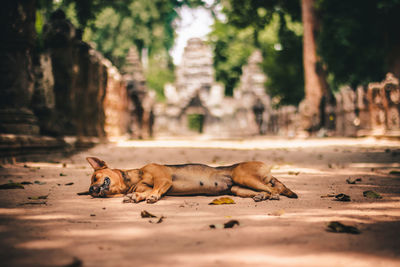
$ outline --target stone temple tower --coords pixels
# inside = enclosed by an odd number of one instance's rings
[[[215,82],[214,78],[213,59],[212,49],[199,38],[193,38],[188,40],[188,43],[183,53],[181,65],[177,68],[176,75],[176,88],[178,93],[183,97],[192,97],[195,92],[200,89],[209,91],[212,86]]]

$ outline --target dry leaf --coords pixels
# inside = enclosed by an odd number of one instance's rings
[[[0,189],[24,189],[24,186],[23,185],[19,183],[9,182],[10,183],[2,184],[0,185]]]
[[[378,193],[374,191],[370,190],[366,191],[364,191],[363,194],[364,197],[375,199],[382,199],[382,196]]]
[[[347,181],[346,182],[349,184],[356,184],[356,182],[360,182],[363,180],[360,178],[349,178],[345,180]]]
[[[144,218],[154,218],[158,217],[154,215],[145,210],[141,211],[141,217]]]
[[[149,221],[150,223],[154,223],[158,224],[163,222],[163,219],[166,217],[162,216],[155,222],[154,222],[150,220]]]
[[[335,194],[328,194],[320,196],[322,198],[328,198],[335,197]]]
[[[236,225],[240,226],[239,221],[235,220],[231,220],[223,224],[213,224],[209,225],[210,228],[215,229],[229,228],[233,228]]]
[[[327,225],[327,229],[326,230],[330,232],[341,233],[359,234],[361,233],[359,229],[353,226],[351,226],[345,225],[337,221],[332,221]]]
[[[345,194],[341,193],[335,196],[335,197],[337,201],[341,201],[346,202],[351,201],[350,196],[349,196]]]
[[[224,228],[232,228],[236,225],[240,226],[238,225],[240,225],[238,221],[236,220],[231,220],[229,221],[224,224]]]
[[[214,205],[231,204],[235,204],[234,200],[228,197],[220,197],[222,198],[214,199],[211,203],[210,201],[209,205]]]
[[[48,195],[41,195],[43,196],[38,196],[28,197],[28,199],[35,200],[43,199],[47,199]]]
[[[26,202],[17,204],[20,206],[27,205],[47,205],[47,202],[45,201],[40,201],[38,202]]]

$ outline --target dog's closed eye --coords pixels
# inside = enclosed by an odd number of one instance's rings
[[[275,185],[275,181],[273,180],[270,181],[272,187],[276,186]]]

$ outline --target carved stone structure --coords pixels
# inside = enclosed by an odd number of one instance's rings
[[[127,83],[128,96],[132,104],[130,106],[131,119],[130,126],[130,130],[132,137],[139,138],[147,138],[153,136],[153,128],[154,116],[153,112],[155,100],[155,93],[147,89],[146,83],[141,62],[136,48],[132,47],[129,51],[126,61],[126,65],[124,78]]]
[[[32,52],[35,42],[35,1],[31,0],[22,1],[17,0],[15,1],[5,1],[2,5],[0,13],[0,20],[2,27],[2,32],[0,42],[0,133],[31,134],[39,134],[39,129],[36,118],[31,109],[31,104],[34,88],[34,81],[32,60]]]
[[[257,49],[249,58],[247,65],[243,66],[242,73],[240,80],[240,85],[238,89],[234,91],[234,98],[239,102],[239,112],[244,114],[245,121],[239,123],[239,130],[245,134],[255,134],[253,133],[266,134],[268,122],[271,112],[271,101],[269,96],[265,92],[265,83],[267,78],[261,69],[260,65],[262,61],[262,53]]]
[[[214,82],[213,75],[211,51],[200,39],[192,39],[188,43],[183,56],[183,62],[177,72],[177,84],[165,86],[166,103],[157,106],[157,131],[175,134],[193,134],[191,125],[199,125],[198,132],[220,137],[245,136],[265,133],[283,136],[292,137],[306,134],[305,129],[310,133],[320,136],[360,136],[373,135],[400,136],[400,91],[399,80],[391,74],[387,75],[385,80],[380,83],[369,83],[367,93],[361,85],[355,90],[347,86],[342,87],[339,92],[334,95],[327,95],[321,99],[320,109],[325,116],[317,119],[314,106],[306,99],[300,103],[299,108],[292,106],[283,106],[277,109],[272,109],[269,96],[264,93],[264,86],[266,78],[258,65],[263,59],[259,51],[254,52],[243,69],[239,87],[235,90],[233,98],[224,97],[223,87]],[[190,122],[194,117],[198,121],[194,124]]]
[[[103,103],[103,107],[105,116],[105,121],[104,130],[107,137],[114,136],[121,136],[127,133],[129,126],[130,120],[130,116],[129,107],[131,104],[126,88],[125,82],[122,77],[122,76],[114,66],[108,60],[104,59],[103,62],[107,69],[107,78],[106,95]]]
[[[200,88],[207,93],[215,82],[214,78],[213,57],[211,48],[198,38],[193,38],[188,40],[188,42],[183,54],[181,65],[177,67],[176,76],[176,86],[177,90],[180,94],[180,97],[187,100],[193,97]]]
[[[165,86],[164,93],[167,103],[158,105],[156,111],[156,133],[176,134],[183,135],[195,132],[204,133],[208,135],[223,137],[234,136],[252,135],[266,132],[271,109],[269,96],[265,94],[264,85],[266,78],[258,65],[262,60],[261,52],[257,51],[250,57],[247,65],[243,67],[243,73],[239,87],[236,91],[234,97],[225,97],[223,86],[215,82],[211,48],[198,38],[194,38],[189,40],[184,52],[181,66],[177,68],[175,85],[169,84]]]
[[[336,99],[336,135],[343,136],[355,136],[357,128],[356,127],[355,100],[355,93],[349,86],[345,86],[340,89],[340,91],[335,95]]]
[[[399,80],[392,73],[388,73],[385,79],[382,83],[382,90],[384,95],[383,104],[386,114],[386,133],[384,134],[391,135],[399,135],[400,131],[400,89]]]
[[[381,83],[369,83],[368,86],[368,96],[369,108],[371,120],[371,135],[383,135],[385,131],[386,114],[383,102],[384,102],[384,94]]]
[[[40,57],[37,68],[38,77],[43,77],[42,82],[38,82],[35,91],[39,97],[35,105],[35,112],[40,117],[42,134],[54,135],[75,135],[80,138],[86,136],[103,137],[125,133],[128,127],[127,116],[128,103],[125,86],[119,73],[101,54],[82,41],[82,32],[78,30],[67,20],[63,11],[57,10],[51,16],[49,23],[45,24],[43,32],[46,51]],[[54,82],[50,81],[52,75]],[[47,85],[45,89],[42,84]]]
[[[369,134],[371,129],[371,123],[369,109],[369,105],[366,92],[365,91],[363,86],[358,86],[355,93],[356,93],[356,115],[357,117],[355,121],[355,125],[357,126],[357,136],[365,136]]]
[[[332,116],[335,123],[333,134],[328,127],[323,130],[328,130],[324,135],[333,136],[331,135],[342,136],[365,136],[370,135],[377,136],[396,137],[400,137],[400,89],[399,80],[393,74],[388,73],[382,82],[369,83],[367,93],[362,86],[358,86],[355,91],[347,86],[341,88],[339,92],[335,94],[335,104],[331,103],[328,111],[325,104],[325,114]],[[273,111],[269,125],[270,133],[276,134],[280,134],[285,127],[286,117],[281,114],[285,113],[280,109]],[[298,133],[299,128],[294,127]],[[297,119],[291,121],[299,121],[297,116]],[[287,125],[291,124],[290,119]]]

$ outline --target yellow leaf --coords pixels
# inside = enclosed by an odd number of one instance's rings
[[[231,204],[235,204],[234,200],[228,197],[220,197],[222,198],[214,199],[211,203],[210,201],[209,205],[214,205]]]

